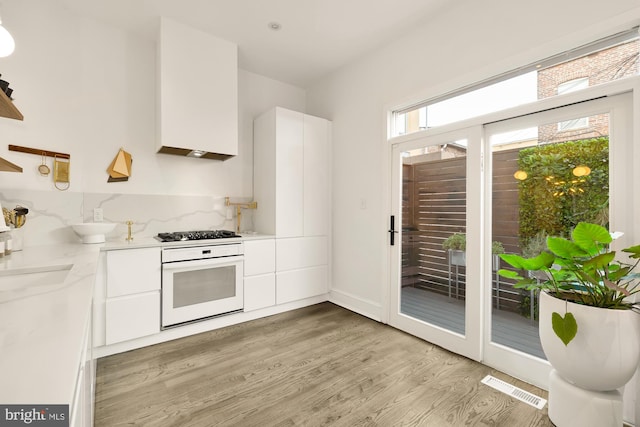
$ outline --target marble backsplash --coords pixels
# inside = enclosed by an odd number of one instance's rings
[[[82,222],[93,222],[93,208],[102,208],[104,221],[116,223],[116,229],[107,235],[108,240],[124,239],[127,234],[127,221],[132,221],[132,236],[152,237],[161,232],[168,232],[194,230],[213,230],[220,229],[235,230],[235,209],[225,206],[225,196],[129,194],[60,192],[4,189],[0,191],[0,202],[5,209],[12,209],[19,205],[29,209],[24,226],[19,229],[25,247],[63,243],[80,242],[80,239],[71,228],[71,224]],[[241,231],[253,230],[253,210],[243,210]],[[249,202],[248,198],[232,198],[232,202]]]

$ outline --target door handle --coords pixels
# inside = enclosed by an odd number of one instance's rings
[[[395,245],[395,234],[399,232],[395,230],[395,216],[391,214],[390,219],[390,228],[388,231],[390,234],[390,245],[393,246]]]

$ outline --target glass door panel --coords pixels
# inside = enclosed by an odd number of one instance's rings
[[[578,222],[585,221],[608,225],[609,171],[609,114],[603,114],[550,123],[491,136],[493,171],[493,190],[492,241],[498,249],[530,257],[536,256],[545,249],[547,235],[568,235]],[[492,341],[537,357],[545,358],[538,336],[538,295],[531,291],[515,289],[512,282],[496,274],[493,285],[492,324]],[[501,265],[498,257],[493,264],[496,270]]]
[[[465,335],[465,304],[466,274],[464,249],[466,224],[466,147],[469,141],[465,140],[451,141],[441,144],[402,152],[402,258],[401,313],[448,330]],[[455,248],[442,247],[445,241],[452,242]]]
[[[479,262],[479,258],[466,256],[465,246],[468,241],[479,245],[478,233],[467,234],[469,224],[468,213],[469,190],[467,182],[469,167],[467,160],[470,151],[479,150],[481,128],[477,127],[474,131],[467,130],[425,138],[419,138],[398,144],[393,149],[393,212],[400,229],[392,249],[392,281],[394,285],[391,293],[390,324],[443,347],[475,359],[479,359],[479,322],[469,322],[469,318],[479,316],[477,308],[480,293],[478,268],[468,263]],[[475,273],[475,285],[468,285]]]
[[[500,364],[503,370],[538,385],[545,386],[548,366],[538,335],[538,295],[534,292],[514,288],[514,282],[499,276],[496,270],[508,267],[495,255],[500,252],[515,253],[528,257],[536,256],[546,248],[546,238],[550,235],[569,235],[576,224],[582,221],[592,222],[610,227],[610,208],[617,199],[611,183],[616,180],[609,173],[615,145],[618,158],[628,149],[628,135],[625,130],[625,97],[620,95],[525,116],[485,126],[485,138],[491,153],[491,176],[486,178],[491,189],[491,233],[485,244],[488,252],[491,246],[491,260],[485,263],[486,286],[490,285],[489,308],[489,333],[485,335],[485,356],[488,364]],[[617,132],[614,138],[614,122]]]

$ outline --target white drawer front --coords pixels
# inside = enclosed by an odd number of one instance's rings
[[[244,241],[244,276],[250,276],[275,272],[275,239],[266,239],[268,240]]]
[[[138,249],[115,250],[107,252],[107,297],[110,298],[119,296],[136,294],[160,289],[161,285],[161,271],[160,248],[144,248]]]
[[[285,239],[276,239],[276,271],[285,271],[323,265],[328,264],[328,241],[326,236],[319,236],[315,237],[309,237]]]
[[[273,306],[276,304],[276,281],[274,273],[267,274],[248,277],[244,278],[244,311],[246,312],[262,308]]]
[[[110,299],[106,299],[106,345],[112,344],[149,335],[155,334],[160,332],[160,291],[141,294]]]
[[[328,266],[321,266],[309,268],[276,273],[276,300],[277,304],[281,304],[302,299],[324,294],[328,292]]]

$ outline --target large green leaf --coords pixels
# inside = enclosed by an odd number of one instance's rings
[[[636,245],[622,250],[623,252],[631,254],[631,255],[628,256],[631,258],[637,259],[640,258],[640,245]]]
[[[553,264],[555,260],[555,256],[547,252],[543,252],[534,258],[524,259],[522,263],[522,268],[533,271],[538,270],[545,268],[550,268]]]
[[[574,339],[577,334],[578,327],[575,318],[572,313],[566,312],[564,317],[556,312],[552,312],[552,327],[557,336],[559,337],[566,346]]]
[[[525,258],[516,254],[500,254],[499,257],[504,261],[513,267],[517,269],[524,269],[523,264]]]
[[[547,245],[549,249],[555,254],[560,257],[565,258],[584,257],[590,254],[584,250],[579,246],[572,242],[566,239],[558,237],[547,237]]]
[[[592,268],[601,269],[609,265],[615,258],[615,252],[608,252],[596,256],[589,260],[584,263],[586,269]]]
[[[510,279],[523,279],[523,277],[519,275],[516,271],[503,269],[499,269],[501,270],[498,270],[498,274],[502,277],[504,277]]]
[[[611,235],[607,229],[599,225],[591,223],[581,222],[573,229],[572,236],[574,243],[586,252],[593,254],[599,249],[599,244],[609,244],[612,240]]]

